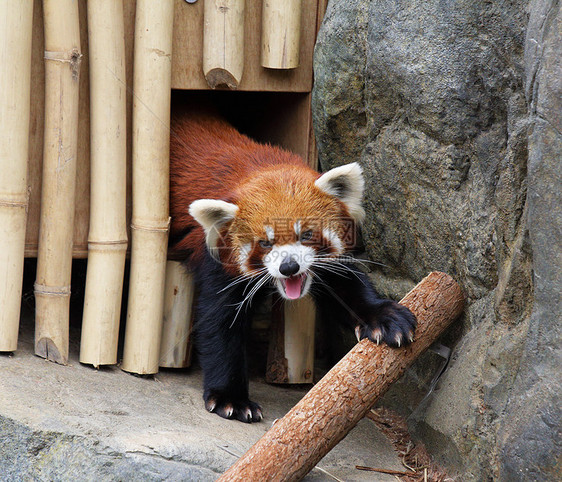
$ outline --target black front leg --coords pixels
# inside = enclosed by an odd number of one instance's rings
[[[393,347],[400,347],[413,341],[416,323],[416,319],[409,309],[394,301],[379,298],[366,274],[352,264],[339,264],[337,271],[326,266],[326,269],[318,268],[318,280],[315,284],[316,301],[322,314],[338,322],[344,322],[354,327],[358,339],[368,338],[378,344],[382,341]]]
[[[215,413],[224,418],[235,419],[245,422],[259,422],[263,417],[260,406],[256,403],[249,400],[249,392],[246,357],[246,337],[250,315],[245,306],[237,313],[238,304],[243,298],[243,287],[234,286],[226,288],[234,280],[225,273],[220,264],[209,257],[197,271],[196,278],[199,290],[197,305],[195,332],[195,343],[204,377],[204,399],[207,410]]]

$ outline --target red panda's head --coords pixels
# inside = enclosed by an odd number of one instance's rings
[[[322,278],[322,270],[337,269],[338,258],[351,248],[354,241],[355,223],[362,220],[364,213],[361,203],[364,186],[361,168],[356,162],[335,168],[318,177],[316,172],[304,166],[290,165],[276,166],[259,172],[242,183],[230,203],[223,200],[203,199],[192,202],[189,212],[205,230],[207,246],[212,254],[222,262],[227,271],[242,278],[254,279],[259,287],[271,281],[285,299],[297,299],[308,293],[314,277]]]

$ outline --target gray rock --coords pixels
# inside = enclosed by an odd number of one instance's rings
[[[527,94],[530,106],[531,127],[529,137],[528,192],[529,214],[528,220],[533,257],[533,267],[535,283],[533,311],[531,315],[529,335],[526,341],[514,389],[509,401],[500,434],[505,441],[500,454],[502,476],[509,480],[544,480],[559,477],[562,448],[562,374],[561,369],[562,351],[561,347],[562,279],[562,173],[562,15],[559,2],[544,0],[532,1],[526,47]]]
[[[549,1],[505,1],[463,0],[455,2],[419,1],[371,2],[367,0],[331,0],[315,49],[315,85],[313,93],[313,116],[321,164],[324,169],[359,160],[366,174],[366,219],[363,236],[368,257],[387,266],[371,273],[379,292],[400,299],[406,286],[411,286],[432,270],[447,271],[461,283],[469,301],[462,327],[451,330],[444,339],[456,345],[451,364],[434,393],[418,407],[437,366],[431,357],[424,357],[389,394],[384,402],[410,415],[411,428],[428,443],[438,459],[473,479],[494,478],[517,480],[526,475],[548,481],[560,450],[560,434],[552,423],[560,414],[560,310],[561,184],[560,180],[562,83],[559,2]]]

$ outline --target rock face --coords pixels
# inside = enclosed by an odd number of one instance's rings
[[[406,400],[412,428],[443,462],[466,476],[463,480],[549,480],[560,467],[561,372],[560,339],[562,268],[562,66],[562,11],[555,0],[508,1],[460,0],[452,3],[429,0],[374,2],[367,0],[330,0],[315,52],[315,85],[313,93],[313,114],[321,164],[324,169],[359,160],[365,171],[367,187],[364,239],[369,258],[388,266],[372,273],[379,292],[398,298],[431,270],[442,270],[454,276],[463,286],[470,301],[461,331],[449,334],[448,341],[457,341],[451,363],[430,400],[415,409],[420,397],[411,396],[412,383],[402,383],[387,400]],[[436,366],[423,358],[409,375],[411,380],[427,380]]]

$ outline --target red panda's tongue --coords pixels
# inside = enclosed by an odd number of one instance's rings
[[[302,286],[303,276],[296,276],[285,279],[285,290],[286,294],[289,299],[298,299],[301,294],[301,290]]]

